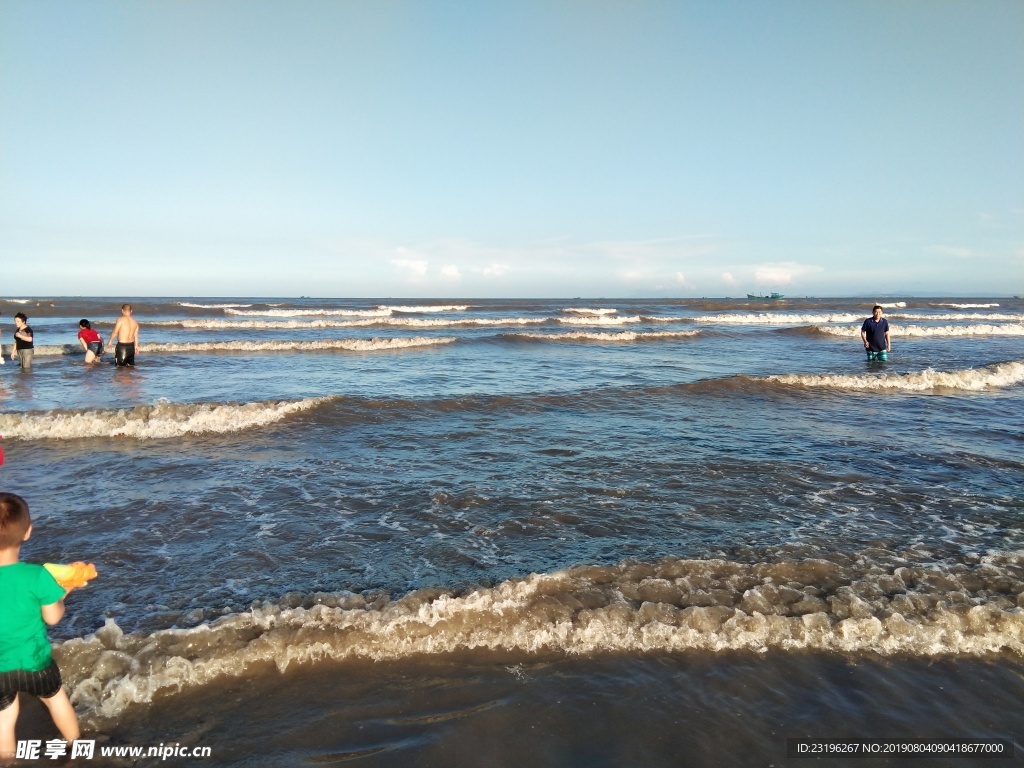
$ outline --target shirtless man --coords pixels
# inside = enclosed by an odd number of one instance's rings
[[[141,351],[138,339],[139,335],[139,324],[131,317],[132,311],[131,305],[126,303],[121,308],[121,317],[117,319],[115,325],[107,344],[108,348],[117,338],[115,350],[115,363],[119,366],[135,366],[135,354]]]

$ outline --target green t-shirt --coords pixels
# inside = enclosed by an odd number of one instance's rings
[[[41,565],[26,563],[17,563],[0,567],[0,672],[16,670],[37,671],[47,668],[51,660],[51,649],[41,611],[41,606],[53,604],[65,597],[65,590],[59,586],[51,574]]]

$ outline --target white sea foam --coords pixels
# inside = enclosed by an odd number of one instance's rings
[[[229,352],[238,351],[246,352],[301,351],[325,351],[336,350],[359,351],[381,351],[448,344],[456,341],[456,337],[413,337],[403,338],[342,339],[305,341],[301,340],[276,340],[148,343],[145,348],[145,352],[180,353]]]
[[[380,317],[349,320],[333,320],[327,319],[305,320],[229,320],[213,318],[199,318],[168,321],[153,321],[149,325],[177,326],[182,328],[211,330],[222,329],[253,329],[257,330],[345,328],[375,326],[386,326],[416,328],[475,327],[534,325],[549,322],[550,318],[472,318],[454,319],[432,318]],[[594,324],[597,319],[579,319],[574,322],[566,318],[557,318],[561,322],[575,324]],[[639,321],[635,317],[632,322]]]
[[[28,299],[15,299],[5,298],[1,300],[5,302],[19,304],[23,305],[31,303],[34,300]]]
[[[796,325],[826,323],[845,323],[863,320],[866,316],[847,313],[821,314],[794,314],[771,312],[758,313],[724,314],[702,316],[693,318],[697,322],[712,324],[767,325]]]
[[[640,317],[643,322],[658,323],[671,323],[694,322],[696,318],[689,316],[652,316],[644,315]]]
[[[692,337],[701,333],[696,330],[689,330],[685,331],[660,331],[636,332],[632,331],[612,332],[597,332],[577,331],[547,334],[526,332],[507,334],[508,336],[513,337],[558,341],[565,340],[621,341],[638,341],[668,338]]]
[[[890,325],[890,335],[897,337],[957,337],[999,335],[1019,336],[1024,335],[1024,324],[973,324],[967,325],[926,326],[912,325],[904,326]],[[831,335],[847,337],[860,337],[860,326],[815,326],[816,331]]]
[[[599,326],[611,326],[643,322],[639,315],[625,316],[597,315],[599,316],[574,316],[553,318],[560,323],[568,325]]]
[[[927,657],[1013,652],[1024,655],[1024,614],[1014,601],[1021,590],[1019,558],[988,556],[986,563],[970,569],[939,570],[930,566],[886,567],[860,557],[852,567],[817,559],[748,564],[717,560],[589,566],[514,579],[457,596],[426,589],[392,601],[387,595],[319,594],[284,605],[265,603],[197,627],[127,635],[111,620],[91,637],[68,640],[54,649],[75,705],[93,727],[156,695],[244,674],[258,664],[271,662],[283,671],[294,663],[350,659],[390,660],[467,650],[585,655],[688,651],[818,651]]]
[[[214,403],[192,404],[162,403],[125,409],[79,410],[0,414],[0,432],[6,439],[39,440],[65,440],[87,438],[125,437],[139,439],[158,439],[217,433],[230,433],[274,423],[296,413],[308,410],[335,399],[331,396],[298,400],[285,400],[243,403]]]
[[[792,374],[769,376],[765,380],[788,385],[849,390],[918,392],[936,390],[982,391],[990,389],[1010,387],[1024,383],[1024,361],[1013,361],[972,369],[945,371],[926,370],[918,372],[895,374]]]
[[[939,303],[938,306],[949,306],[962,309],[971,308],[992,308],[999,307],[1000,303]]]
[[[561,312],[588,315],[608,315],[617,313],[618,310],[614,308],[583,308],[572,307],[562,309]]]
[[[391,315],[391,310],[387,309],[360,310],[342,309],[287,309],[253,310],[246,311],[227,309],[225,315],[256,317],[290,317],[323,316],[374,317],[385,317]]]
[[[884,308],[901,308],[906,307],[906,301],[899,301],[890,303],[879,302],[879,306],[881,306]]]
[[[183,302],[175,302],[179,306],[192,308],[213,309],[244,308],[254,306],[251,304],[228,303],[216,304],[207,304]]]
[[[379,310],[386,310],[390,312],[409,313],[453,312],[466,311],[472,305],[434,305],[412,306],[402,306],[378,305]]]
[[[960,321],[967,320],[976,321],[980,320],[993,321],[999,321],[1024,322],[1024,314],[1016,313],[942,313],[934,314],[912,313],[892,313],[889,318],[897,318],[913,320],[928,320],[938,322],[955,320]]]
[[[79,345],[36,345],[34,348],[34,356],[56,356],[80,354],[84,356],[84,349]],[[9,356],[14,348],[13,345],[3,345],[0,349],[4,355]]]

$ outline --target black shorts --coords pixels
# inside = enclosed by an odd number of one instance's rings
[[[117,342],[115,349],[115,361],[118,366],[135,366],[135,343],[127,343]]]
[[[98,357],[102,355],[103,351],[103,347],[102,342],[96,341],[98,342],[92,342],[88,344],[88,350]]]
[[[31,672],[20,670],[16,670],[0,673],[0,710],[5,710],[13,704],[18,693],[23,692],[42,698],[49,698],[55,695],[61,690],[62,682],[60,671],[55,661],[51,659],[50,665],[42,670]]]

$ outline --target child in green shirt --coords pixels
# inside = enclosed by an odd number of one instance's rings
[[[0,493],[0,760],[14,759],[16,749],[15,726],[19,711],[18,693],[23,692],[37,696],[45,704],[64,739],[70,743],[80,736],[76,715],[65,690],[47,638],[46,625],[54,625],[63,617],[66,592],[43,566],[19,562],[20,549],[23,542],[29,539],[32,529],[28,506],[21,497],[10,493]]]

